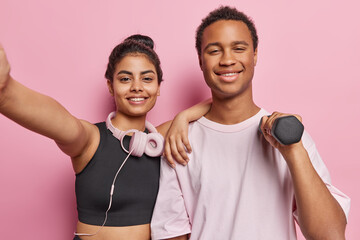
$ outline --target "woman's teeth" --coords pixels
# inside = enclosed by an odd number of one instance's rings
[[[144,98],[129,98],[130,101],[137,102],[143,101],[146,99]]]

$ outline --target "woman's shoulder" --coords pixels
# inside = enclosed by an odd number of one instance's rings
[[[81,172],[91,159],[97,150],[100,143],[102,129],[104,124],[105,128],[107,128],[106,127],[104,123],[103,124],[99,123],[93,124],[89,122],[84,120],[80,120],[84,128],[87,135],[87,142],[81,152],[82,153],[77,156],[72,158],[73,167],[75,171],[75,173],[77,173]]]

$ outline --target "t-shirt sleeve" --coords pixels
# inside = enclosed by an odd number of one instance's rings
[[[332,195],[337,201],[342,208],[345,214],[346,218],[347,220],[350,209],[350,198],[338,189],[331,184],[331,181],[330,174],[326,166],[322,160],[320,155],[316,148],[315,144],[308,133],[304,131],[303,142],[303,143],[308,153],[310,159],[314,167],[318,174],[325,184]],[[298,214],[296,208],[294,212],[294,216],[298,221]]]
[[[188,215],[186,210],[182,192],[180,186],[177,176],[176,171],[168,165],[165,158],[162,158],[161,161],[160,182],[158,194],[151,222],[151,235],[153,240],[160,239],[165,239],[183,235],[185,235],[191,232],[191,227]]]

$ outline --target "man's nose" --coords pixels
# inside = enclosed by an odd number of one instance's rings
[[[235,57],[231,51],[227,50],[225,50],[222,55],[220,61],[220,63],[219,64],[223,66],[229,66],[235,64],[236,60],[235,61]]]

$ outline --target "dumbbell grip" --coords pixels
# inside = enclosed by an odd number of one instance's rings
[[[304,130],[304,127],[302,123],[294,116],[291,115],[289,116],[280,117],[276,119],[275,120],[271,130],[271,134],[280,144],[284,145],[288,145],[296,143],[300,141]],[[260,132],[261,131],[260,126],[262,122],[262,118],[260,121],[259,128]]]

